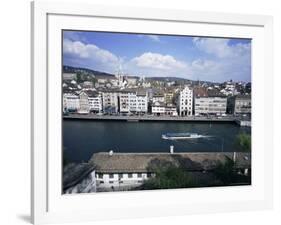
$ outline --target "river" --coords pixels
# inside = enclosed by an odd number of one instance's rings
[[[250,133],[250,128],[240,127],[233,123],[209,123],[187,122],[135,122],[113,121],[63,120],[63,157],[68,162],[85,162],[89,160],[93,153],[112,150],[115,152],[169,152],[170,145],[174,145],[174,152],[227,152],[240,151],[236,143],[236,138],[238,134],[243,132]],[[192,132],[204,135],[212,136],[213,137],[199,139],[175,141],[176,140],[165,140],[160,137],[165,133],[176,133],[178,132]]]

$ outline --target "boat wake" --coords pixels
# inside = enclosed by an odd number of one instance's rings
[[[211,138],[214,136],[207,135],[203,135],[195,133],[167,133],[162,135],[162,139],[169,140],[190,140],[206,138]]]

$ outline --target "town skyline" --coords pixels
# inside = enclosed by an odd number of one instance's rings
[[[249,39],[225,38],[215,38],[182,36],[160,35],[137,34],[102,32],[63,31],[63,65],[68,66],[85,68],[93,70],[112,74],[116,74],[120,66],[125,75],[129,76],[150,77],[166,77],[183,78],[189,80],[198,80],[221,83],[230,80],[246,82],[251,82],[251,42]]]

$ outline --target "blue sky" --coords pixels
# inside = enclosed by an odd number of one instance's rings
[[[146,76],[163,76],[180,77],[188,79],[221,82],[228,80],[243,81],[247,82],[251,80],[251,41],[247,39],[210,38],[202,37],[137,34],[101,32],[69,31],[63,31],[63,64],[76,67],[83,67],[104,72],[115,73],[121,64],[124,73],[129,75]]]

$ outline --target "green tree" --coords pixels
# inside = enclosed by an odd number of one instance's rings
[[[77,75],[77,82],[78,84],[83,82],[82,75],[82,73],[81,72],[77,72],[76,77]]]
[[[231,158],[227,157],[226,158],[224,163],[220,162],[219,162],[214,170],[214,173],[217,178],[224,184],[222,185],[229,185],[229,184],[234,182],[235,181],[235,177],[234,162]]]
[[[236,167],[235,169],[235,164],[233,160],[231,158],[227,157],[224,163],[220,162],[217,165],[213,172],[215,176],[218,180],[220,180],[222,185],[226,185],[245,184],[250,184],[251,182],[251,174],[247,176],[240,174],[238,174]]]
[[[170,165],[168,166],[159,166],[153,169],[153,172],[156,176],[147,180],[146,180],[142,186],[143,189],[160,189],[181,188],[192,187],[196,186],[195,182],[187,171],[175,166]]]
[[[236,143],[240,148],[241,150],[246,151],[250,151],[251,149],[251,135],[245,133],[241,133],[237,135],[236,139]]]

